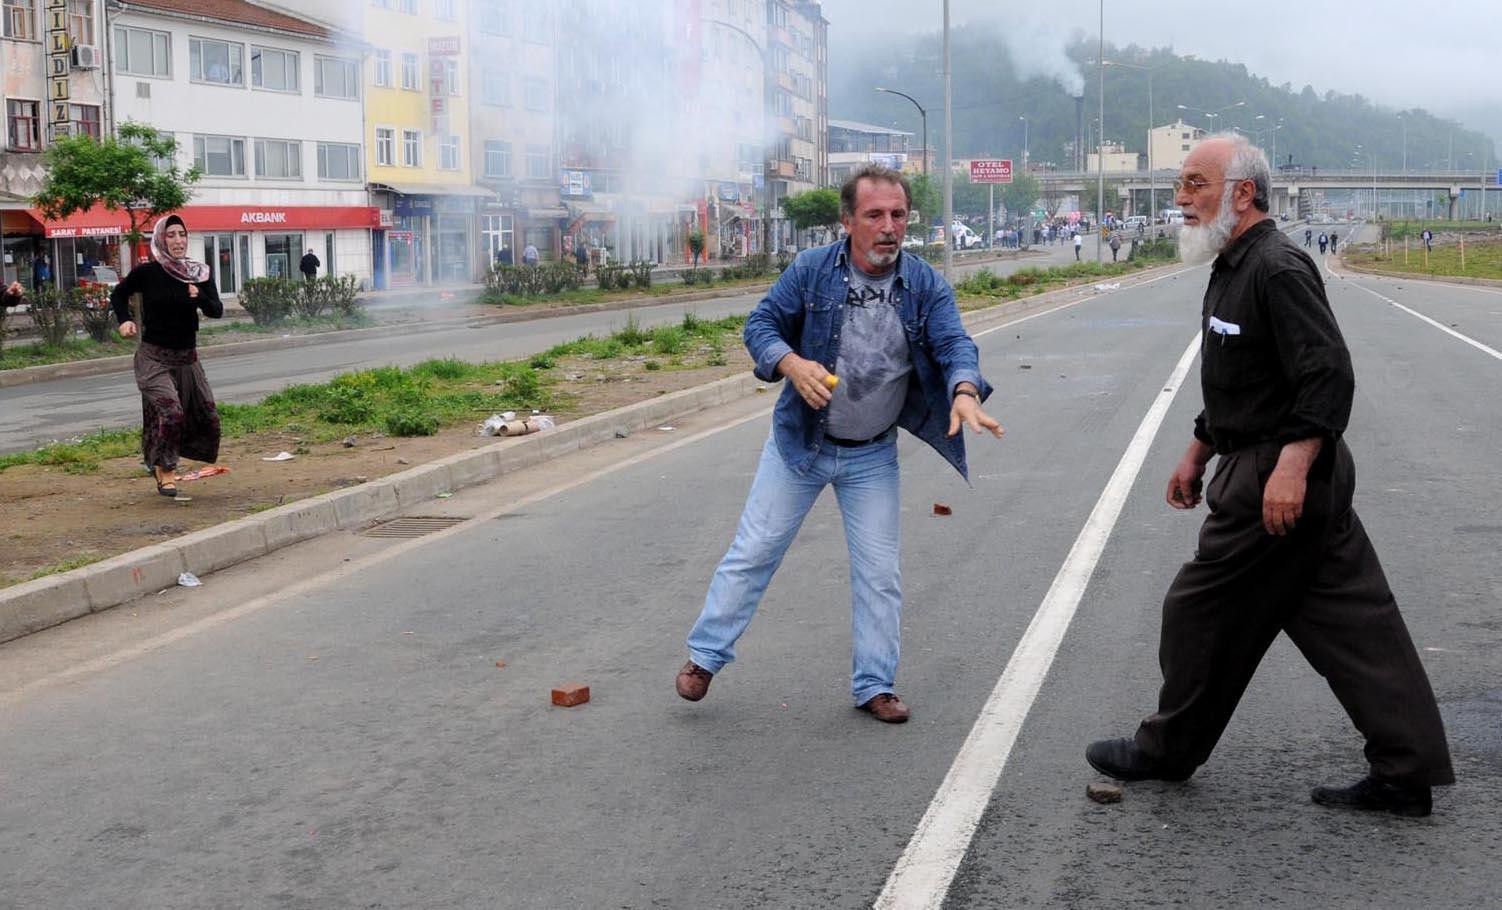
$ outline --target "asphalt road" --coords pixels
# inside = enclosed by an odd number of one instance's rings
[[[768,424],[760,397],[707,423],[617,443],[631,456],[611,468],[603,451],[493,494],[497,511],[463,494],[446,504],[478,519],[439,538],[384,550],[288,552],[144,603],[0,646],[0,907],[504,907],[509,908],[868,907],[883,889],[1133,437],[1196,331],[1202,269],[1041,314],[978,339],[1006,440],[971,439],[973,488],[913,439],[903,437],[905,638],[899,690],[915,711],[906,727],[881,726],[850,708],[847,560],[837,512],[827,495],[809,517],[731,666],[698,705],[676,699],[671,684],[709,575],[731,536]],[[1358,507],[1382,557],[1445,712],[1460,779],[1424,821],[1334,813],[1309,804],[1308,787],[1362,774],[1361,743],[1320,679],[1283,640],[1271,651],[1211,762],[1187,785],[1131,784],[1119,806],[1086,801],[1088,740],[1127,733],[1154,702],[1159,601],[1178,564],[1190,554],[1200,516],[1168,510],[1161,494],[1199,404],[1194,379],[1172,401],[1037,693],[973,834],[955,842],[961,862],[944,907],[1492,907],[1502,879],[1502,709],[1497,447],[1502,361],[1372,295],[1367,287],[1495,348],[1502,326],[1496,294],[1400,282],[1331,279],[1330,294],[1357,363],[1358,391],[1349,439],[1359,464]],[[569,681],[592,685],[592,702],[566,711],[548,705],[547,689]],[[280,578],[300,579],[288,589],[250,598],[246,587]],[[933,502],[952,505],[953,517],[930,517]]]
[[[761,291],[728,298],[502,324],[416,324],[409,334],[353,339],[306,347],[216,357],[204,363],[217,400],[227,402],[252,402],[291,384],[324,381],[342,372],[387,365],[408,366],[436,356],[476,361],[502,360],[524,357],[587,334],[607,334],[624,326],[630,316],[647,326],[678,322],[687,311],[709,319],[749,312],[761,298]],[[141,399],[128,369],[116,373],[0,388],[0,455],[103,429],[139,424]],[[1072,258],[1072,251],[1056,245],[1021,259],[955,267],[959,277],[983,267],[1004,275],[1020,267],[1056,264]]]

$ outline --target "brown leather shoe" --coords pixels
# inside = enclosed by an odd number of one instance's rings
[[[689,660],[676,676],[676,690],[680,697],[690,701],[699,701],[706,695],[714,674]]]
[[[898,724],[907,722],[910,717],[910,711],[895,693],[881,693],[859,706],[859,710],[868,712],[876,719],[886,723]]]

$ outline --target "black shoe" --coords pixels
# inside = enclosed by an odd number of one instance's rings
[[[1186,769],[1156,762],[1145,755],[1135,744],[1133,739],[1097,740],[1087,748],[1086,757],[1089,764],[1100,773],[1124,781],[1159,780],[1179,782],[1187,780],[1193,773],[1194,768]]]
[[[1379,780],[1368,776],[1348,787],[1315,787],[1311,792],[1311,799],[1317,804],[1329,807],[1373,811],[1384,811],[1407,817],[1425,817],[1430,815],[1432,810],[1431,788],[1427,786],[1407,786]]]

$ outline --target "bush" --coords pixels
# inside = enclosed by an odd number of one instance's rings
[[[44,286],[35,290],[30,297],[30,314],[44,345],[54,347],[63,345],[73,333],[75,309],[71,306],[68,294],[50,286]]]
[[[78,314],[80,322],[91,339],[100,344],[108,340],[111,333],[111,323],[114,317],[108,294],[99,288],[74,288],[71,295],[70,304]]]
[[[484,299],[493,302],[504,303],[508,296],[532,297],[555,294],[577,289],[580,285],[581,277],[576,267],[566,262],[556,262],[538,266],[494,265],[486,272]]]
[[[1177,257],[1177,250],[1175,241],[1170,238],[1134,241],[1127,261],[1140,261],[1171,260]]]
[[[717,273],[711,268],[700,268],[696,267],[680,273],[680,278],[685,285],[713,285]]]
[[[284,321],[292,313],[297,289],[291,280],[283,278],[253,278],[243,281],[239,297],[240,306],[248,312],[256,325],[274,325]]]
[[[439,421],[436,417],[416,407],[409,406],[389,411],[385,418],[385,428],[389,435],[403,437],[435,435],[439,427]]]
[[[651,336],[654,350],[658,353],[668,355],[680,353],[685,346],[686,342],[685,334],[682,328],[677,326],[660,326],[652,331]]]
[[[325,280],[316,278],[311,280],[305,279],[296,283],[295,292],[291,295],[293,310],[300,316],[307,319],[317,319],[332,307],[326,291]]]
[[[326,283],[328,299],[335,313],[344,318],[351,318],[360,315],[364,307],[364,302],[359,297],[360,281],[353,274],[336,277],[326,277],[318,280]]]
[[[542,380],[531,366],[513,366],[503,380],[503,388],[508,398],[529,404],[536,403],[542,392]]]
[[[636,260],[629,264],[628,269],[631,274],[631,279],[634,286],[640,289],[650,289],[652,285],[652,273],[656,264],[649,260]]]
[[[596,271],[597,284],[600,290],[607,291],[629,286],[626,266],[619,263],[608,263],[598,267]]]
[[[330,386],[324,406],[318,412],[319,418],[330,423],[348,425],[359,425],[369,421],[375,416],[375,404],[363,389],[347,386]]]
[[[620,330],[614,333],[612,337],[624,345],[633,347],[645,344],[652,338],[652,334],[642,329],[640,323],[634,314],[629,314],[625,326]]]

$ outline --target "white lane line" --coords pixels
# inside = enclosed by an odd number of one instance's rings
[[[1352,286],[1356,287],[1417,318],[1422,321],[1496,359],[1502,360],[1502,353],[1495,349],[1465,335],[1370,288],[1358,283],[1352,282]]]
[[[1132,486],[1163,421],[1199,350],[1200,338],[1196,333],[1138,428],[994,688],[906,849],[898,860],[874,906],[878,910],[936,910],[941,906],[1026,718],[1038,694]]]

